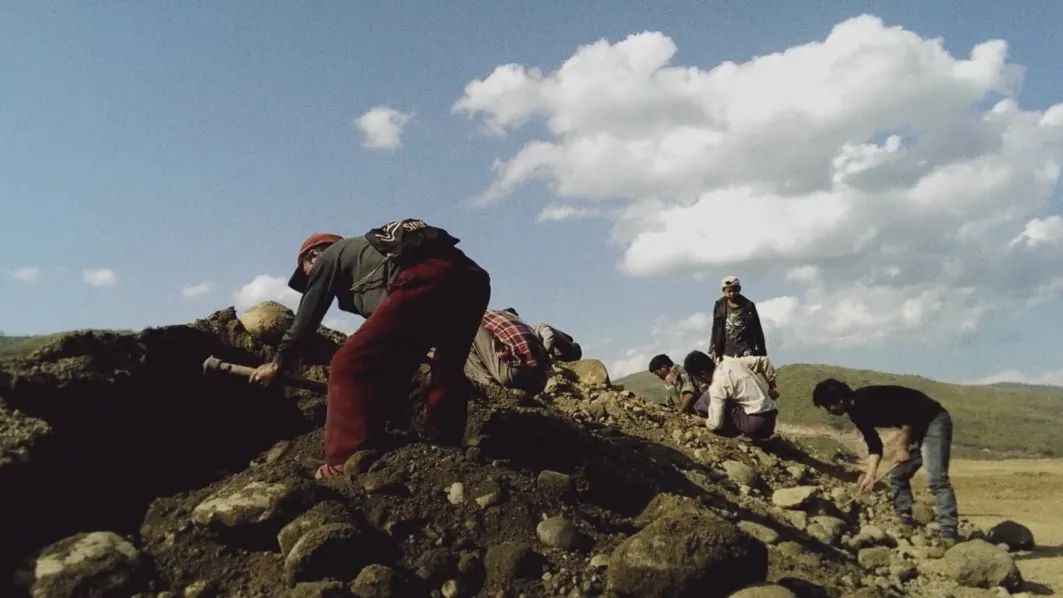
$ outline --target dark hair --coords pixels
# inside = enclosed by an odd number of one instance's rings
[[[675,363],[665,354],[658,354],[650,360],[648,368],[650,372],[655,372],[662,367],[672,367]]]
[[[511,313],[509,314],[520,317],[519,316],[518,312],[512,307],[508,307],[500,311]]]
[[[695,350],[689,353],[684,360],[684,368],[689,375],[696,378],[711,378],[714,372],[715,366],[715,362],[708,355],[703,352]]]
[[[825,407],[837,404],[842,402],[852,394],[851,388],[845,383],[833,378],[828,378],[818,383],[813,389],[812,398],[813,405],[817,407]]]

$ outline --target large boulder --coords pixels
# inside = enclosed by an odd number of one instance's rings
[[[289,551],[284,561],[285,577],[290,586],[305,581],[316,581],[328,578],[350,579],[367,565],[391,560],[392,552],[379,535],[372,532],[362,530],[352,525],[339,523],[326,525],[307,531]]]
[[[983,540],[973,540],[955,545],[947,551],[944,558],[949,575],[962,585],[972,587],[991,588],[997,586],[1002,586],[1010,590],[1017,590],[1023,583],[1020,573],[1013,560],[1007,551]]]
[[[618,596],[661,597],[684,596],[726,596],[732,591],[764,580],[767,570],[767,551],[764,545],[742,532],[733,524],[708,513],[691,512],[664,515],[621,543],[610,556],[608,574],[608,591]]]
[[[343,504],[335,501],[323,501],[297,517],[281,529],[277,536],[277,540],[282,556],[286,557],[296,543],[309,531],[326,525],[342,523],[350,523],[353,519],[350,513]]]
[[[679,516],[686,513],[707,513],[706,508],[694,498],[667,493],[661,493],[654,496],[635,519],[636,526],[642,528],[665,515],[675,515]]]
[[[290,309],[275,301],[267,301],[254,306],[239,316],[239,320],[246,330],[255,338],[261,342],[272,345],[278,344],[294,320],[294,314]]]
[[[1011,520],[1006,520],[996,525],[989,530],[986,538],[990,543],[997,544],[1006,544],[1010,550],[1030,550],[1034,548],[1035,542],[1032,531],[1027,527],[1021,524]]]
[[[531,546],[522,542],[504,542],[492,546],[487,549],[484,559],[484,565],[488,581],[495,584],[505,584],[514,579],[538,577],[542,565],[542,558],[532,550]]]
[[[585,359],[577,361],[555,364],[560,368],[567,370],[573,374],[579,383],[588,386],[601,385],[610,386],[610,380],[609,375],[604,363],[596,359]]]
[[[724,462],[722,466],[727,473],[728,477],[740,486],[755,487],[759,480],[759,476],[755,470],[750,466],[738,461],[729,460]]]
[[[142,558],[139,552],[130,541],[112,532],[98,531],[68,537],[42,550],[34,565],[30,593],[35,598],[47,598],[125,596],[134,594],[138,582]]]

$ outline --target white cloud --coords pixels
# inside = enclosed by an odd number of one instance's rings
[[[601,216],[601,211],[594,208],[586,208],[563,205],[552,204],[544,207],[537,217],[537,222],[552,222],[576,219],[592,218]]]
[[[387,106],[375,106],[356,120],[356,125],[365,136],[363,143],[364,147],[375,149],[398,149],[401,145],[401,136],[406,125],[413,116],[413,113],[404,113]]]
[[[631,349],[624,352],[623,356],[613,361],[608,369],[611,379],[618,379],[631,374],[647,370],[648,364],[655,353],[651,353],[638,349]]]
[[[967,382],[969,384],[981,385],[1008,382],[1020,383],[1038,385],[1048,385],[1063,386],[1063,369],[1043,372],[1038,374],[1030,374],[1017,369],[1007,369],[985,377]]]
[[[821,344],[931,338],[942,342],[969,334],[999,303],[1004,288],[1041,298],[1059,286],[1058,264],[1063,258],[1063,218],[1044,213],[1057,189],[1063,157],[1063,102],[1042,111],[1022,109],[1017,100],[1025,68],[1007,62],[1007,43],[994,39],[974,46],[968,56],[952,56],[939,39],[928,39],[868,15],[838,23],[826,37],[738,63],[675,65],[675,42],[659,32],[644,32],[615,43],[603,40],[579,48],[556,71],[514,64],[499,66],[484,79],[470,82],[452,110],[479,120],[498,135],[541,121],[547,134],[494,164],[495,179],[480,196],[481,203],[500,201],[521,185],[538,181],[554,191],[543,214],[561,204],[572,213],[586,205],[614,221],[613,240],[623,249],[622,270],[633,275],[746,273],[750,278],[771,276],[793,285],[772,308],[772,326],[791,343]]]
[[[117,277],[114,271],[109,269],[85,269],[82,273],[82,280],[89,285],[98,287],[107,286],[114,286],[117,282]]]
[[[1063,241],[1063,217],[1055,215],[1045,218],[1034,218],[1027,222],[1022,233],[1010,242],[1010,246],[1021,245],[1027,248],[1032,248],[1042,245],[1058,244]]]
[[[243,285],[235,294],[235,307],[240,311],[246,310],[262,302],[271,300],[276,301],[293,310],[297,309],[301,298],[300,294],[288,287],[286,279],[263,274],[257,276],[250,282]]]
[[[322,325],[326,327],[343,333],[349,335],[354,333],[360,326],[364,322],[364,318],[348,313],[340,312],[340,313],[327,317],[323,320]]]
[[[181,292],[182,298],[189,299],[206,295],[210,293],[212,289],[212,285],[209,283],[201,283],[197,284],[182,287]]]
[[[24,267],[13,270],[10,275],[15,279],[24,282],[34,282],[40,278],[40,269],[36,267]]]

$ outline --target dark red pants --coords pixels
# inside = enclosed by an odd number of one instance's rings
[[[472,389],[462,369],[490,296],[489,276],[461,252],[455,249],[402,269],[391,286],[388,295],[378,308],[338,350],[331,361],[325,429],[325,456],[327,464],[342,466],[350,455],[382,434],[387,414],[401,401],[406,401],[410,382],[429,349],[435,347],[427,396],[425,431],[430,438],[459,441],[464,432],[468,396]]]

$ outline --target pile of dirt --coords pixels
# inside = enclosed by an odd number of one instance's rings
[[[258,388],[235,379],[202,376],[200,365],[207,355],[245,364],[266,360],[273,349],[249,334],[230,308],[192,324],[125,334],[86,332],[65,337],[22,360],[0,363],[0,422],[19,420],[23,434],[0,434],[0,455],[19,455],[0,468],[0,529],[9,530],[0,559],[16,582],[12,591],[42,596],[497,596],[730,596],[819,596],[962,595],[1018,589],[1022,586],[1007,551],[974,538],[947,551],[934,540],[932,525],[912,531],[895,522],[883,493],[849,504],[856,469],[780,437],[760,446],[716,437],[693,421],[610,385],[603,366],[594,360],[555,370],[545,392],[529,400],[495,388],[477,389],[463,447],[425,444],[401,416],[391,428],[392,449],[360,452],[348,462],[344,476],[324,483],[311,479],[321,454],[322,399],[304,391]],[[318,380],[341,337],[323,330],[301,374]],[[416,413],[419,390],[414,383],[408,412]],[[965,523],[961,532],[978,539],[982,532]]]

